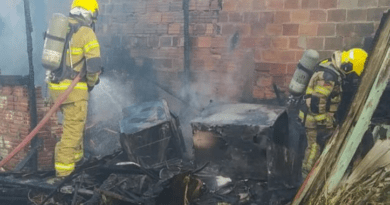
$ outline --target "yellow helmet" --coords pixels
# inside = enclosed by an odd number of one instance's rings
[[[73,9],[77,7],[79,7],[89,11],[92,13],[92,18],[96,20],[98,14],[99,8],[99,6],[97,0],[74,0],[71,6],[71,9]]]
[[[368,55],[367,52],[362,49],[358,48],[354,48],[347,51],[342,52],[341,55],[341,61],[340,70],[341,70],[346,74],[348,74],[354,72],[359,76],[360,76],[364,69],[365,63],[366,60]]]

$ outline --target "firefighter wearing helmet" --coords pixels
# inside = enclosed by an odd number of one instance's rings
[[[61,67],[49,73],[48,82],[48,86],[51,98],[55,101],[68,87],[77,74],[81,73],[82,79],[75,87],[67,99],[60,107],[64,117],[63,122],[63,133],[60,142],[57,143],[55,149],[55,163],[56,177],[47,181],[48,183],[55,184],[73,172],[78,162],[82,161],[83,157],[83,138],[84,128],[87,116],[89,93],[99,82],[99,75],[102,69],[100,53],[100,47],[94,31],[94,25],[97,19],[99,8],[97,0],[74,0],[72,4],[68,19],[67,37],[63,54],[63,62]]]
[[[336,113],[341,100],[343,80],[348,75],[354,73],[360,77],[364,69],[365,62],[368,55],[363,49],[358,48],[354,48],[347,51],[337,51],[333,53],[332,57],[317,64],[311,77],[304,96],[305,103],[299,112],[299,118],[305,127],[308,145],[305,151],[305,154],[302,166],[302,176],[305,178],[310,171],[317,160],[324,146],[320,147],[319,141],[322,137],[326,136],[323,141],[322,145],[326,144],[327,139],[333,132],[336,126],[335,112]]]

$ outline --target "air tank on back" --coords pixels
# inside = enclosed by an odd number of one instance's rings
[[[310,49],[305,51],[297,66],[297,68],[292,78],[289,87],[289,93],[295,97],[298,97],[305,93],[306,88],[309,82],[314,70],[315,65],[318,63],[319,57],[319,53],[315,50]]]
[[[45,69],[53,71],[60,67],[67,34],[69,22],[67,17],[64,15],[59,13],[55,13],[50,21],[48,29],[46,33],[42,57],[42,64]]]

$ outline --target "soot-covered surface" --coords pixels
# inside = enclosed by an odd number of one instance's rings
[[[226,177],[230,178],[234,181],[247,179],[252,180],[259,180],[267,183],[267,190],[287,189],[294,188],[297,184],[299,167],[295,166],[298,161],[299,143],[295,143],[290,142],[289,137],[288,115],[286,109],[278,106],[247,104],[229,104],[209,108],[205,110],[199,118],[194,119],[191,123],[194,134],[194,140],[195,158],[196,164],[200,164],[210,161],[210,165],[203,171],[209,175]]]
[[[178,119],[170,113],[168,106],[165,100],[161,100],[139,104],[129,107],[123,109],[123,114],[124,116],[120,123],[120,139],[122,147],[127,154],[130,160],[141,164],[146,167],[151,167],[156,164],[161,163],[167,160],[177,158],[182,158],[185,148],[182,134],[180,129],[180,125]]]

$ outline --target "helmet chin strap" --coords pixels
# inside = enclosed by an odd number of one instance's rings
[[[332,58],[332,63],[337,70],[343,75],[346,76],[347,73],[342,69],[341,70],[342,60],[342,51],[335,51],[333,54],[331,60]]]

